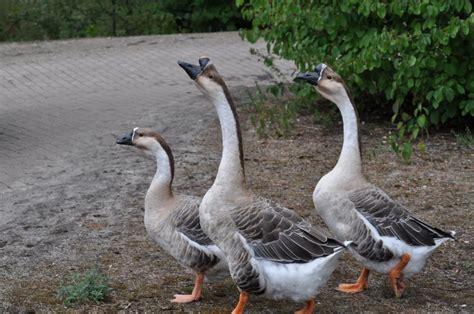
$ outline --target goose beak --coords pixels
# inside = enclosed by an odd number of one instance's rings
[[[133,131],[132,131],[117,138],[116,143],[122,145],[132,145],[133,147],[133,141],[132,143],[133,135]]]
[[[327,65],[323,63],[319,64],[318,64],[312,72],[303,72],[298,74],[294,80],[297,81],[305,81],[312,85],[317,85],[322,76],[323,72],[327,67]]]
[[[195,65],[188,63],[180,61],[178,61],[178,65],[183,68],[186,73],[187,73],[192,80],[195,80],[200,73],[201,73],[202,69],[200,65]]]
[[[320,77],[320,73],[316,72],[302,72],[297,75],[294,80],[297,81],[303,81],[308,83],[312,85],[317,85],[318,82]]]

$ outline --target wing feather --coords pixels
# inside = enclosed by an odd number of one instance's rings
[[[254,196],[251,204],[230,211],[234,222],[239,232],[245,239],[254,252],[255,257],[281,263],[304,263],[332,254],[343,246],[336,239],[329,238],[305,221],[294,212],[279,205],[257,196]]]
[[[209,245],[213,244],[212,240],[204,233],[202,229],[200,224],[199,213],[199,209],[200,199],[196,197],[184,197],[180,199],[180,209],[173,214],[172,221],[175,225],[177,230],[193,241],[201,245]]]
[[[412,246],[430,246],[435,245],[435,239],[444,238],[448,237],[453,238],[450,234],[431,226],[417,218],[407,209],[394,201],[380,189],[375,187],[369,187],[351,193],[349,197],[354,204],[357,211],[363,215],[376,229],[382,236],[394,237],[403,241]]]

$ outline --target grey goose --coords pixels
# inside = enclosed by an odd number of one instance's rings
[[[217,111],[222,133],[222,155],[216,178],[212,186],[206,193],[200,206],[199,211],[202,227],[205,232],[221,249],[227,257],[231,276],[240,291],[239,302],[232,313],[243,313],[244,308],[250,294],[259,295],[273,299],[285,299],[306,303],[300,313],[312,313],[315,306],[315,296],[331,275],[344,248],[341,243],[325,235],[294,212],[276,203],[252,193],[246,183],[241,131],[235,106],[224,80],[207,57],[201,57],[198,66],[181,61],[179,64],[195,83],[198,89],[211,100]]]
[[[433,251],[444,242],[454,238],[454,232],[448,233],[432,226],[418,218],[409,210],[392,199],[382,190],[368,182],[363,172],[359,141],[357,111],[345,83],[339,75],[325,64],[318,64],[312,72],[300,73],[296,79],[312,84],[321,95],[336,105],[341,113],[343,121],[343,144],[340,156],[334,168],[319,180],[313,194],[313,199],[317,213],[322,217],[332,233],[341,241],[352,241],[349,250],[356,259],[363,264],[364,268],[356,283],[339,285],[338,291],[352,293],[363,291],[368,285],[368,277],[370,270],[389,275],[390,283],[396,297],[400,297],[405,289],[404,277],[409,277],[420,271]]]
[[[183,195],[175,195],[172,188],[172,184],[174,176],[174,161],[171,149],[164,139],[158,133],[146,128],[137,128],[117,139],[117,144],[134,146],[151,154],[156,160],[157,168],[145,198],[145,208],[144,221],[148,236],[165,251],[176,259],[180,264],[196,273],[195,285],[191,295],[175,295],[171,302],[186,303],[200,300],[202,284],[205,278],[213,280],[221,279],[229,275],[225,257],[221,251],[203,231],[200,224],[199,215],[199,205],[201,200],[199,197]]]

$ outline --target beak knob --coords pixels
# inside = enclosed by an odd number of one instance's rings
[[[210,60],[210,58],[206,56],[202,56],[201,58],[200,56],[199,62],[201,69],[204,69],[209,62]]]

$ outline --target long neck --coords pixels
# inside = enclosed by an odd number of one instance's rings
[[[238,189],[245,188],[245,175],[242,142],[238,117],[233,103],[227,90],[226,92],[220,92],[212,97],[211,100],[215,106],[217,111],[221,127],[222,135],[223,152],[216,179],[214,183],[215,185],[233,189]]]
[[[358,118],[356,110],[347,93],[345,92],[334,100],[341,113],[343,121],[343,129],[344,137],[342,150],[338,161],[334,169],[350,169],[350,172],[356,174],[362,174],[362,164],[360,150],[358,128]]]
[[[157,169],[146,195],[145,202],[145,209],[157,209],[162,208],[173,198],[173,194],[171,186],[173,179],[173,162],[168,154],[160,147],[155,147],[152,151],[156,158]]]

